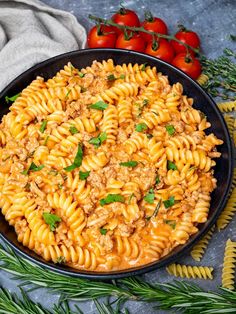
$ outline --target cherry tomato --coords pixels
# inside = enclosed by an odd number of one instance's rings
[[[159,18],[155,17],[152,16],[151,12],[146,12],[145,15],[145,21],[141,23],[141,26],[145,29],[149,31],[155,32],[163,34],[167,34],[168,32],[167,26],[163,20]],[[146,33],[142,33],[143,39],[144,37],[147,42],[152,41],[153,37],[152,35]]]
[[[191,78],[196,79],[198,78],[201,73],[201,66],[200,61],[190,55],[186,55],[186,53],[181,53],[177,55],[172,62],[172,64],[180,69],[190,76]]]
[[[196,49],[200,47],[200,41],[199,37],[196,32],[191,31],[184,28],[183,27],[180,31],[175,34],[175,36],[176,38],[184,43],[185,43]],[[171,43],[172,44],[175,51],[177,53],[185,52],[187,48],[180,43],[174,40],[172,40]]]
[[[133,27],[138,27],[140,26],[140,22],[138,17],[137,14],[133,11],[122,7],[119,11],[112,16],[112,21],[120,25],[132,26]],[[123,33],[122,32],[122,30],[118,28],[116,28],[117,34]]]
[[[145,53],[154,56],[163,60],[167,62],[171,63],[174,57],[174,50],[170,43],[166,40],[162,39],[161,40],[152,42],[149,42],[146,48]]]
[[[128,35],[123,33],[118,36],[115,47],[117,48],[121,48],[125,49],[138,51],[140,52],[144,52],[145,48],[146,45],[144,40],[140,34],[138,34]]]
[[[115,32],[113,27],[108,26],[104,25],[96,25],[98,26],[94,26],[90,31],[88,35],[87,42],[89,48],[114,48],[117,36],[116,32]]]

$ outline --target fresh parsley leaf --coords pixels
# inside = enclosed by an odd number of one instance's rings
[[[138,162],[136,161],[130,161],[126,162],[122,162],[121,161],[120,166],[128,167],[132,167],[132,168],[137,166]]]
[[[66,260],[64,256],[60,256],[56,259],[55,264],[65,264],[66,262]]]
[[[167,200],[163,201],[165,208],[169,208],[173,206],[175,204],[175,200],[174,196],[172,196]]]
[[[44,133],[45,130],[47,125],[47,120],[44,120],[41,125],[39,130],[40,130],[41,133]]]
[[[90,174],[90,171],[82,172],[84,171],[79,171],[79,176],[80,180],[86,180]]]
[[[156,217],[159,211],[162,201],[163,200],[159,200],[159,202],[158,202],[156,207],[153,213],[153,217]]]
[[[60,182],[58,185],[59,190],[60,189],[64,188],[63,187],[63,186]]]
[[[55,231],[58,222],[61,222],[61,218],[58,216],[57,215],[46,212],[43,213],[43,218],[47,225],[48,224],[50,226],[50,230],[53,231]]]
[[[37,166],[33,161],[30,166],[30,168],[29,166],[27,170],[26,168],[23,172],[22,170],[22,174],[26,175],[30,172],[28,171],[38,171],[42,170],[45,166],[43,165]]]
[[[111,74],[107,76],[107,80],[109,81],[113,81],[117,79],[116,78],[114,75],[115,74]]]
[[[19,97],[21,93],[19,93],[15,95],[10,97],[6,96],[5,99],[6,103],[7,101],[7,104],[11,102],[15,102],[15,100]]]
[[[143,102],[143,106],[144,106],[148,105],[149,101],[148,99],[144,99]]]
[[[146,134],[148,139],[154,138],[153,137],[153,135],[151,134]]]
[[[78,129],[74,126],[71,126],[69,130],[72,135],[79,133]]]
[[[100,228],[100,232],[102,235],[106,235],[106,234],[108,230],[104,228]]]
[[[58,173],[58,170],[54,169],[52,169],[47,173],[53,175],[54,176],[58,175],[59,171]]]
[[[147,130],[148,127],[147,126],[145,123],[139,123],[141,124],[137,124],[135,127],[135,130],[138,132],[142,132],[146,130]]]
[[[155,180],[155,184],[158,185],[160,183],[160,179],[158,175],[157,175]]]
[[[154,191],[153,189],[150,189],[148,193],[145,195],[143,199],[148,203],[151,204],[155,203],[154,202],[155,196]]]
[[[177,166],[172,162],[168,160],[167,163],[167,169],[170,170],[177,170]]]
[[[144,63],[141,68],[141,71],[145,71],[147,66],[147,63]]]
[[[98,137],[91,138],[89,141],[89,143],[93,145],[97,148],[107,139],[107,135],[106,132],[101,132],[103,133],[100,133]]]
[[[45,146],[47,146],[47,144],[49,140],[50,136],[48,134],[43,144]]]
[[[70,172],[77,168],[79,168],[81,166],[83,157],[83,149],[81,143],[80,145],[79,143],[78,148],[73,164],[63,169],[66,170],[64,171]]]
[[[128,205],[130,205],[132,198],[135,196],[134,193],[132,193],[129,198],[128,201]]]
[[[120,77],[120,79],[125,79],[125,74],[121,74]]]
[[[69,90],[68,91],[66,95],[65,98],[69,98],[68,97],[72,90],[71,89]]]
[[[108,104],[102,101],[99,101],[91,105],[90,106],[91,109],[104,110],[108,108]]]
[[[82,78],[86,75],[85,74],[81,72],[78,72],[79,77]]]
[[[176,221],[174,220],[169,220],[165,219],[164,222],[165,223],[169,225],[172,229],[175,229],[176,225]]]
[[[80,85],[81,91],[81,93],[83,93],[87,91],[87,88],[84,87]]]
[[[109,204],[115,202],[119,202],[124,203],[125,201],[125,200],[124,196],[123,196],[119,194],[108,194],[106,197],[106,198],[100,200],[100,205],[103,206],[107,204]]]
[[[167,125],[165,126],[167,133],[168,131],[168,134],[172,136],[175,132],[176,131],[173,125]]]

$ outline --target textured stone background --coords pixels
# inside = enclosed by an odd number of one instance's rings
[[[153,14],[162,18],[167,22],[170,32],[175,32],[177,23],[180,22],[192,29],[198,32],[201,38],[203,51],[209,57],[213,58],[221,54],[225,46],[236,50],[236,43],[231,42],[228,38],[229,33],[236,35],[236,0],[197,0],[193,1],[179,0],[162,0],[158,1],[154,0],[147,1],[137,0],[127,0],[125,3],[128,8],[135,9],[142,19],[145,10],[151,10]],[[89,13],[100,16],[106,17],[110,17],[111,13],[117,9],[119,1],[103,0],[42,0],[47,4],[57,8],[69,11],[77,17],[80,23],[84,25],[88,31],[91,24],[87,17]],[[236,216],[225,231],[215,233],[206,253],[200,264],[214,266],[214,281],[195,280],[193,281],[206,289],[214,289],[221,284],[221,271],[223,260],[223,254],[225,242],[229,237],[232,240],[236,241]],[[30,294],[35,301],[42,302],[45,306],[49,307],[58,300],[58,295],[52,296],[42,289]],[[142,314],[166,313],[168,312],[157,310],[153,310],[150,304],[131,302],[129,304],[131,314],[137,313]],[[145,275],[145,278],[151,282],[161,282],[172,281],[174,278],[169,276],[163,268],[154,272]],[[11,276],[0,270],[0,283],[12,291],[17,291],[17,282],[10,279]],[[81,309],[87,314],[97,313],[92,302],[85,302],[80,304]],[[192,265],[196,264],[190,257],[186,256],[178,262]]]

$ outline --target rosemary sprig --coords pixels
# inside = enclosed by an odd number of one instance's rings
[[[37,304],[30,300],[26,293],[22,290],[21,289],[22,299],[20,299],[17,295],[13,294],[10,294],[8,290],[4,289],[1,286],[0,291],[0,314],[53,314],[50,311],[42,307],[41,305]],[[57,310],[61,310],[61,306],[57,308],[59,309]],[[62,312],[57,312],[58,314],[62,314]],[[66,311],[65,314],[67,314]]]
[[[213,97],[219,97],[225,100],[236,100],[236,63],[232,60],[236,58],[236,53],[229,49],[224,49],[224,54],[221,56],[213,60],[205,58],[206,57],[201,57],[201,62],[203,66],[203,73],[207,75],[209,79],[203,86],[209,94],[210,93]]]
[[[89,300],[102,297],[110,296],[114,296],[123,300],[130,299],[136,299],[136,297],[124,289],[115,285],[109,283],[92,281],[84,279],[69,277],[65,275],[61,275],[38,266],[15,254],[15,252],[8,247],[4,249],[0,244],[0,268],[14,275],[12,279],[22,280],[21,287],[32,284],[39,288],[48,288],[50,292],[57,292],[61,294],[61,301],[69,300]]]

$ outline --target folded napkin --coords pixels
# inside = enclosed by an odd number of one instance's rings
[[[0,91],[10,82],[21,73],[32,66],[46,59],[65,52],[83,48],[86,40],[86,31],[78,22],[76,18],[70,13],[52,8],[37,0],[0,0]]]

